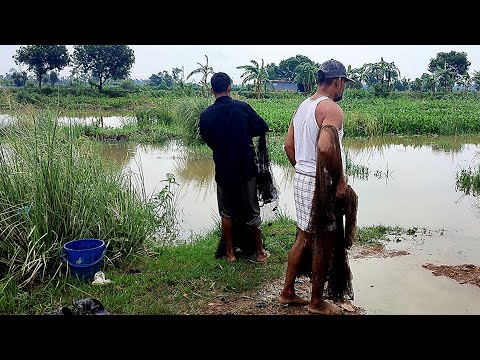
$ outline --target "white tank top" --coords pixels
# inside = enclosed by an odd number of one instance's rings
[[[316,172],[316,159],[317,149],[316,145],[319,129],[315,117],[315,110],[319,102],[328,99],[328,97],[323,96],[313,100],[310,98],[305,99],[298,108],[293,119],[295,152],[295,158],[296,162],[295,169],[298,172],[309,175],[315,176]],[[342,162],[344,173],[346,168],[345,157],[342,144],[343,134],[343,126],[338,132]]]

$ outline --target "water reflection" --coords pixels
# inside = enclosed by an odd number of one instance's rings
[[[77,116],[76,117],[66,116],[59,116],[58,119],[59,123],[67,125],[90,125],[107,128],[120,128],[126,125],[136,123],[136,118],[131,116],[107,116],[99,115],[97,116],[85,116],[81,117]]]
[[[120,166],[124,166],[133,158],[134,154],[135,146],[129,145],[125,143],[100,143],[99,147],[100,155],[112,161]]]
[[[480,145],[480,137],[475,135],[469,136],[393,136],[395,137],[390,136],[366,138],[360,138],[356,139],[350,138],[344,138],[343,144],[347,144],[348,149],[362,149],[369,148],[373,150],[380,150],[388,145],[400,145],[406,147],[411,147],[415,148],[428,146],[436,151],[451,152],[458,152],[462,151],[464,145],[469,144]]]
[[[132,116],[123,115],[115,116],[108,116],[101,114],[89,115],[78,115],[78,113],[74,116],[69,115],[63,116],[59,116],[57,121],[61,124],[70,125],[90,125],[107,128],[120,128],[126,125],[136,123],[136,117]],[[13,114],[0,114],[0,124],[5,125],[9,123],[14,121],[17,117]]]
[[[385,138],[366,140],[344,139],[344,145],[354,165],[368,168],[369,177],[360,178],[349,175],[349,181],[355,189],[359,197],[358,226],[385,225],[438,229],[445,229],[452,232],[459,231],[465,234],[478,234],[480,230],[478,198],[463,193],[456,188],[456,173],[460,168],[473,165],[478,160],[480,137],[447,137],[441,138],[442,143],[449,146],[433,147],[431,137],[394,139],[390,142]],[[138,173],[142,172],[147,193],[153,194],[161,189],[161,181],[165,179],[168,173],[173,173],[179,186],[177,204],[182,228],[180,235],[184,240],[193,234],[201,234],[216,225],[218,218],[213,160],[186,150],[181,144],[174,141],[164,145],[137,145],[117,144],[114,151],[109,144],[110,150],[103,152],[104,156],[111,157],[122,163],[124,167]],[[293,169],[289,166],[273,165],[273,174],[280,191],[279,210],[295,220],[295,211],[293,199]],[[267,219],[275,215],[267,205],[262,211],[262,216]]]

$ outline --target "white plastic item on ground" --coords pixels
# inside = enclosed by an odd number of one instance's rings
[[[109,279],[106,279],[105,276],[105,274],[101,271],[97,272],[96,272],[94,276],[94,282],[93,280],[92,284],[107,284],[113,282]]]

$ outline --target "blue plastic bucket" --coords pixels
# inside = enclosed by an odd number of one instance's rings
[[[104,241],[102,240],[90,238],[80,239],[68,242],[63,245],[63,258],[69,265],[72,275],[76,276],[81,279],[86,280],[93,279],[95,273],[99,271],[101,267],[103,258],[106,251],[106,246]]]

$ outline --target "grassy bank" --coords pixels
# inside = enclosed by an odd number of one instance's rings
[[[106,276],[112,283],[101,285],[96,285],[70,277],[65,277],[55,284],[41,285],[33,289],[3,293],[0,297],[0,314],[42,314],[47,311],[55,310],[62,306],[72,307],[73,299],[94,298],[100,301],[111,314],[138,315],[171,314],[194,314],[214,299],[263,287],[273,280],[284,276],[288,253],[295,237],[295,222],[285,218],[280,218],[263,226],[265,245],[272,255],[265,264],[256,263],[253,259],[240,259],[232,264],[223,259],[215,259],[214,256],[220,233],[217,228],[194,243],[172,247],[164,246],[153,249],[149,254],[133,255],[124,261],[120,267],[104,269]],[[380,226],[358,229],[356,245],[365,246],[372,245],[389,233],[398,233],[402,229]]]

